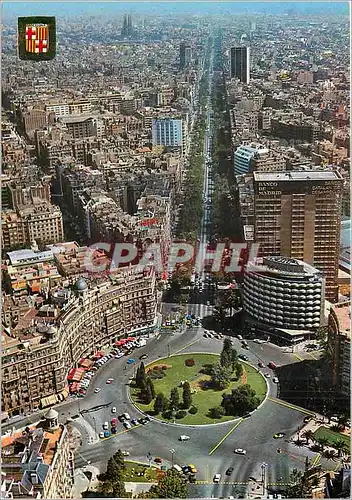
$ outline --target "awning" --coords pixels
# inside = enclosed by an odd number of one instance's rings
[[[58,394],[58,400],[61,402],[65,400],[68,396],[69,395],[69,391],[65,388],[62,392]]]
[[[58,403],[58,398],[56,394],[55,395],[51,395],[41,399],[40,404],[41,408],[47,408],[45,407],[51,406],[57,403]]]
[[[102,357],[104,357],[104,351],[98,351],[93,357],[93,358],[98,359]]]
[[[8,419],[9,417],[9,416],[8,412],[4,411],[2,411],[1,414],[1,422],[2,422]]]

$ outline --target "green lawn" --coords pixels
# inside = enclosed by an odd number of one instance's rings
[[[123,477],[125,482],[157,482],[157,469],[154,467],[148,467],[148,465],[137,464],[137,463],[125,461],[125,471]]]
[[[197,386],[197,393],[192,395],[193,403],[198,409],[198,413],[194,415],[188,413],[183,419],[176,419],[177,423],[192,425],[208,424],[228,421],[233,419],[233,416],[227,416],[217,419],[213,419],[207,416],[207,414],[210,408],[220,405],[222,398],[222,394],[240,385],[241,381],[232,382],[228,389],[224,391],[219,391],[212,389],[202,389],[196,385],[196,380],[201,377],[210,378],[205,375],[200,374],[199,372],[203,365],[214,363],[219,359],[219,355],[207,354],[182,354],[160,360],[147,366],[149,368],[155,365],[172,365],[172,368],[166,369],[166,376],[162,379],[153,380],[156,393],[161,392],[168,398],[172,388],[179,385],[181,381],[189,381],[193,387]],[[264,379],[253,367],[243,364],[243,368],[248,382],[256,392],[261,401],[265,398],[266,392],[266,384]],[[141,404],[138,399],[138,390],[131,388],[131,396],[134,401],[142,411],[153,413],[154,401],[149,405]],[[186,367],[184,361],[189,358],[195,359],[195,365],[191,367]],[[180,399],[182,398],[182,388],[179,389]],[[158,418],[165,421],[160,414]]]
[[[315,438],[319,438],[323,437],[329,440],[329,443],[333,446],[334,443],[339,440],[343,439],[350,450],[350,440],[349,436],[333,431],[323,426],[321,426],[314,432],[314,436]]]

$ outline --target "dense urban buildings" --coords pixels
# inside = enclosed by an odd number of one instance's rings
[[[333,366],[333,386],[346,397],[350,397],[351,362],[350,342],[351,340],[351,304],[349,300],[332,306],[330,311],[328,325],[329,330],[328,335],[328,340],[329,350],[331,354]]]

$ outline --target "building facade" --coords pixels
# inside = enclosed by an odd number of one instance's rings
[[[337,302],[338,292],[338,270],[340,239],[340,220],[343,180],[341,174],[337,171],[293,171],[273,173],[254,172],[254,241],[259,244],[259,251],[261,256],[272,256],[279,255],[295,259],[299,259],[312,265],[324,273],[326,280],[326,298],[333,302]]]
[[[351,302],[348,301],[331,306],[330,313],[328,319],[328,347],[332,362],[332,380],[334,388],[338,390],[342,395],[349,397],[350,393],[351,356],[350,349],[351,331],[350,314]]]
[[[283,337],[287,329],[287,339],[291,336],[292,340],[301,336],[301,332],[309,332],[322,325],[324,314],[324,281],[323,274],[311,266],[299,260],[280,257],[267,257],[248,264],[245,271],[243,292],[244,296],[244,310],[248,316],[248,322],[259,323],[269,331],[276,329],[281,330]]]
[[[68,371],[83,357],[94,353],[105,346],[111,345],[118,339],[132,332],[138,333],[154,327],[156,319],[156,295],[155,274],[153,269],[142,270],[135,267],[114,270],[108,277],[88,286],[87,280],[79,279],[75,286],[75,293],[69,293],[66,300],[53,307],[40,318],[38,314],[33,316],[32,326],[21,332],[12,333],[10,325],[4,328],[2,343],[2,400],[3,410],[11,416],[38,409],[43,398],[54,394],[66,397],[66,379]],[[51,300],[56,303],[54,295]]]
[[[245,46],[231,48],[230,73],[231,78],[235,78],[239,79],[243,83],[248,84],[250,80],[250,48]]]
[[[185,145],[183,119],[165,118],[160,118],[158,119],[152,119],[152,140],[153,146],[179,147],[183,150]]]

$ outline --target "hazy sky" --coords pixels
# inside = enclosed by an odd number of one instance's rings
[[[113,0],[102,2],[92,0],[85,2],[68,1],[58,2],[16,2],[16,0],[3,0],[3,15],[4,19],[15,16],[39,15],[74,16],[82,14],[94,15],[99,14],[111,15],[126,12],[139,12],[146,15],[157,12],[166,14],[179,13],[199,14],[204,13],[210,14],[235,12],[242,13],[287,13],[318,14],[349,14],[348,2],[313,2],[269,2],[257,2],[249,0],[245,2],[221,1],[215,2],[204,0],[198,2],[168,1],[159,2],[151,0],[145,1],[135,1],[117,2]]]

